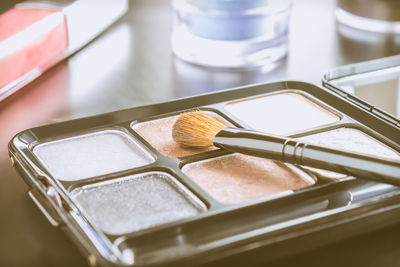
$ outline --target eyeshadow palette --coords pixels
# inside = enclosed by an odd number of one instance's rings
[[[237,88],[215,93],[130,109],[26,130],[16,135],[9,143],[9,152],[13,165],[31,188],[29,195],[51,223],[64,229],[88,257],[90,265],[119,266],[176,266],[219,265],[241,262],[251,265],[266,262],[388,225],[400,220],[400,190],[395,186],[367,181],[338,173],[228,152],[214,147],[205,149],[185,148],[175,143],[171,135],[172,126],[181,112],[192,110],[201,110],[227,125],[258,130],[268,133],[292,137],[306,142],[400,161],[400,127],[355,104],[354,100],[332,90],[301,82],[288,81]]]

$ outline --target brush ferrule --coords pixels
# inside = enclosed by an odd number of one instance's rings
[[[280,160],[291,163],[303,165],[303,157],[306,144],[293,139],[286,138],[278,136],[270,135],[264,133],[235,128],[226,127],[218,133],[214,139],[214,145],[221,148],[259,157],[265,157],[276,160]]]
[[[283,157],[293,158],[292,155],[284,155],[284,147],[286,140],[288,139],[272,135],[267,135],[262,133],[235,128],[226,127],[219,132],[215,137],[213,141],[215,146],[228,150],[250,155],[261,157],[266,157],[277,160],[282,160],[282,156]]]
[[[324,169],[377,181],[400,185],[400,162],[347,151],[336,150],[326,147],[322,147],[310,144],[306,144],[293,139],[266,134],[259,132],[241,129],[227,127],[220,131],[214,138],[214,145],[221,148],[231,151],[249,155],[283,161],[289,163]]]

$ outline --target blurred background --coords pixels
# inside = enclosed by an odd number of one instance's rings
[[[97,38],[72,56],[56,65],[31,83],[0,103],[0,193],[0,266],[86,266],[86,261],[66,236],[58,229],[52,228],[27,197],[27,186],[8,162],[7,142],[19,131],[36,126],[138,106],[250,84],[283,80],[302,80],[320,85],[323,74],[330,69],[346,64],[400,54],[400,35],[365,31],[337,23],[335,16],[336,1],[332,0],[294,0],[289,24],[288,49],[287,56],[273,63],[250,69],[227,69],[211,68],[187,63],[175,57],[171,51],[172,9],[169,0],[131,0],[128,12]],[[394,226],[328,246],[271,264],[271,266],[334,266],[338,265],[371,266],[398,266],[398,257],[400,253],[399,224]],[[12,8],[17,0],[0,1],[0,14]]]

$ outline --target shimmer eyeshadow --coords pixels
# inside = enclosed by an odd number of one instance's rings
[[[300,94],[290,92],[273,94],[241,100],[229,103],[224,108],[250,127],[256,130],[268,133],[277,134],[281,135],[308,129],[335,122],[341,119],[338,116],[306,97]]]
[[[146,165],[152,163],[156,159],[131,136],[119,130],[107,130],[99,131],[68,138],[52,141],[40,144],[34,147],[33,152],[46,167],[53,176],[58,179],[68,181],[73,181],[97,176],[120,171]]]
[[[316,183],[312,178],[293,169],[282,163],[270,160],[239,154],[233,154],[220,157],[209,159],[184,166],[183,172],[216,200],[224,204],[237,204],[272,195],[283,191],[299,189]]]
[[[400,160],[400,153],[396,151],[388,146],[365,133],[360,130],[353,128],[345,128],[340,128],[298,138],[299,140],[317,145],[331,147],[337,149],[347,150],[355,152],[367,154],[396,160]]]
[[[178,115],[155,120],[139,123],[132,125],[133,129],[162,154],[171,157],[180,157],[187,156],[217,149],[217,148],[212,146],[204,148],[192,148],[182,147],[175,142],[172,137],[172,129],[173,125],[177,119]],[[216,119],[227,125],[232,125],[216,114],[211,112],[204,112],[208,115]]]
[[[100,229],[109,234],[114,235],[119,235],[138,231],[159,225],[194,216],[206,210],[205,205],[167,173],[155,172],[135,175],[74,189],[71,193],[72,198],[78,205]]]

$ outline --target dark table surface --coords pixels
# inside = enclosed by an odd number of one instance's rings
[[[128,13],[98,38],[67,60],[57,65],[32,83],[0,104],[0,266],[86,266],[86,261],[62,231],[51,226],[27,197],[28,188],[10,164],[6,144],[16,133],[27,128],[136,106],[248,84],[281,80],[302,80],[319,84],[323,73],[330,68],[345,64],[397,54],[400,50],[400,36],[389,36],[356,31],[336,24],[334,17],[335,1],[297,0],[294,4],[290,32],[290,49],[288,57],[280,62],[271,71],[266,68],[238,71],[213,70],[187,64],[174,58],[170,49],[171,11],[168,0],[133,0]],[[389,227],[360,236],[354,237],[273,263],[270,266],[400,266],[400,223]],[[0,1],[0,13],[11,7],[16,1]]]

